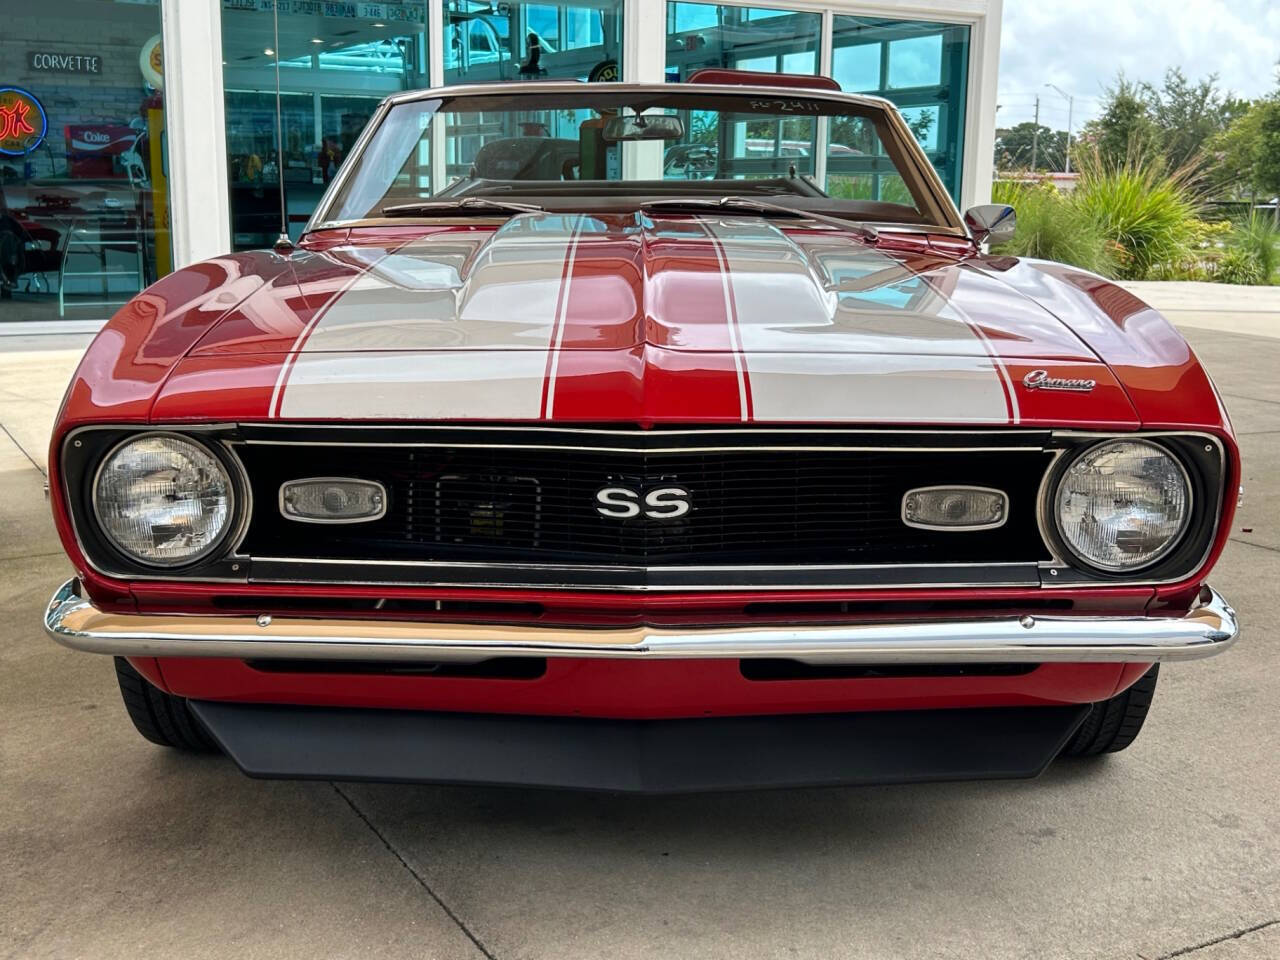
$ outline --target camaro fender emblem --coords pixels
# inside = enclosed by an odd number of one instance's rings
[[[1060,378],[1050,376],[1045,369],[1030,371],[1023,379],[1023,386],[1030,390],[1038,389],[1075,392],[1090,392],[1096,387],[1097,381],[1093,379],[1082,379]]]
[[[657,487],[642,494],[634,489],[620,486],[606,486],[596,492],[596,512],[603,516],[615,519],[632,519],[643,513],[646,518],[657,520],[670,520],[686,515],[691,509],[690,494],[686,489],[676,486]]]

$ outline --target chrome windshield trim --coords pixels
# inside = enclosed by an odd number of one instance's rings
[[[66,582],[50,599],[43,623],[54,641],[73,649],[110,655],[381,661],[472,662],[494,657],[602,658],[615,659],[782,658],[822,664],[1040,662],[1152,662],[1198,659],[1222,652],[1238,639],[1240,625],[1232,608],[1211,588],[1203,587],[1198,604],[1181,618],[1100,616],[1033,616],[807,625],[689,628],[564,628],[378,620],[313,619],[269,616],[192,616],[117,614],[100,611],[82,596],[79,580]]]

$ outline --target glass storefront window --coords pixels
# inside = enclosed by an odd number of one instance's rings
[[[228,165],[233,249],[268,247],[280,233],[280,181],[283,177],[290,235],[295,239],[380,100],[390,93],[428,86],[427,0],[385,0],[379,3],[280,3],[279,8],[279,51],[275,50],[271,0],[221,0]],[[275,103],[275,61],[279,56],[284,156],[278,156]]]
[[[833,76],[844,91],[882,95],[896,104],[950,192],[958,202],[960,194],[970,35],[969,26],[930,22],[898,21],[839,15],[833,20]],[[828,166],[828,188],[854,198],[896,199],[889,195],[902,190],[900,178],[882,175],[874,169],[878,159],[862,155],[836,155],[834,131]]]
[[[710,67],[813,75],[817,69],[817,53],[821,22],[820,13],[796,12],[763,7],[744,7],[680,1],[667,3],[667,80],[682,81],[699,68]]]
[[[834,45],[832,60],[833,68],[833,76],[840,84],[843,89],[851,91],[867,91],[879,89],[881,85],[881,50],[879,44],[865,44],[842,46]]]
[[[449,84],[558,78],[569,79],[620,79],[623,0],[566,0],[556,3],[491,2],[487,0],[444,0],[444,52],[445,82]]]
[[[0,83],[0,321],[103,320],[145,286],[171,270],[160,7],[99,0],[44,0],[8,12],[0,46],[7,73]]]
[[[838,15],[833,18],[832,75],[844,91],[882,95],[897,105],[953,196],[959,198],[969,47],[969,26]],[[842,198],[900,202],[906,190],[877,143],[863,142],[866,132],[842,129],[836,120],[824,131],[811,121],[789,121],[766,131],[759,122],[713,129],[694,116],[685,126],[699,135],[696,141],[667,152],[666,177],[700,176],[702,170],[715,165],[735,178],[815,173],[814,156],[822,139],[827,143],[826,189]],[[678,0],[667,4],[667,80],[680,81],[704,67],[804,74],[816,73],[821,16],[816,13]]]
[[[940,32],[889,42],[888,86],[896,89],[935,86],[942,82],[943,49],[942,36]]]

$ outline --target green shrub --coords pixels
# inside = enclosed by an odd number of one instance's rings
[[[1187,252],[1182,259],[1154,267],[1149,279],[1173,281],[1207,281],[1215,279],[1217,264],[1226,251],[1233,229],[1230,221],[1210,221],[1198,219],[1191,222],[1190,238]]]
[[[1123,162],[1105,162],[1096,150],[1082,157],[1081,178],[1074,192],[1061,193],[1049,183],[997,182],[993,188],[993,202],[1012,205],[1017,213],[1017,227],[1013,239],[995,249],[1000,253],[1059,261],[1119,279],[1206,280],[1236,284],[1261,284],[1280,281],[1280,231],[1270,213],[1258,210],[1239,223],[1198,219],[1194,176],[1190,168],[1169,173],[1158,158],[1135,148]]]
[[[1229,241],[1233,232],[1233,224],[1228,220],[1221,220],[1213,221],[1197,219],[1191,223],[1191,245],[1193,250],[1207,252],[1220,248]]]
[[[1116,255],[1116,275],[1123,279],[1141,280],[1172,270],[1189,259],[1195,232],[1196,208],[1193,193],[1193,175],[1189,169],[1168,172],[1160,161],[1135,151],[1125,161],[1105,161],[1096,150],[1082,152],[1080,181],[1071,198],[1072,205],[1097,226],[1103,236],[1113,244]]]
[[[1270,283],[1275,276],[1280,260],[1280,229],[1271,213],[1257,210],[1253,210],[1248,218],[1239,223],[1232,232],[1229,243],[1232,251],[1238,251],[1252,258],[1261,274],[1260,283]]]
[[[1015,234],[1011,240],[992,249],[997,253],[1057,261],[1109,276],[1115,270],[1111,246],[1093,221],[1050,184],[1029,184],[999,180],[993,186],[993,202],[1014,206],[1017,218]]]
[[[1216,282],[1231,284],[1258,285],[1266,282],[1263,269],[1256,256],[1241,247],[1234,247],[1226,251],[1218,261],[1212,277]]]

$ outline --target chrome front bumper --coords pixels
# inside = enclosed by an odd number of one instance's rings
[[[52,597],[45,615],[45,629],[55,641],[74,649],[119,656],[462,662],[509,656],[546,657],[670,659],[687,658],[783,658],[812,663],[897,663],[1167,661],[1203,658],[1222,652],[1238,638],[1239,626],[1234,610],[1211,587],[1202,588],[1198,605],[1182,617],[1031,616],[975,619],[902,621],[806,626],[579,628],[272,617],[114,614],[100,611],[81,595],[78,579],[66,582]]]

